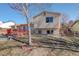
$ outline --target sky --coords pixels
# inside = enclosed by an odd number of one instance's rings
[[[30,11],[29,16],[32,17],[36,15],[42,11],[45,10],[53,12],[55,12],[53,11],[63,13],[68,15],[70,21],[71,20],[76,20],[79,16],[79,4],[76,3],[74,4],[62,3],[64,4],[60,3],[52,3],[54,4],[50,4],[43,6],[45,5],[41,6],[37,5],[39,6],[36,5],[30,5],[29,10]],[[8,5],[10,4],[3,3],[1,4],[0,5],[0,21],[6,22],[11,21],[16,22],[14,23],[21,24],[26,23],[26,18],[19,12],[13,9]]]

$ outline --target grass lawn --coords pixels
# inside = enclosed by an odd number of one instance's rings
[[[79,57],[79,52],[76,52],[68,50],[55,49],[45,48],[41,47],[37,47],[33,49],[31,50],[33,51],[26,51],[24,50],[20,47],[18,47],[22,45],[25,43],[21,43],[23,42],[25,42],[29,41],[25,38],[21,38],[18,40],[21,40],[19,41],[9,40],[10,41],[0,41],[0,56],[24,56],[31,55],[31,56],[35,55],[36,57],[36,55],[41,56],[47,56],[47,55],[51,56],[52,54],[52,56],[57,55],[62,55],[60,56],[64,55],[68,55],[66,56],[73,55],[78,55]],[[46,39],[48,38],[53,39],[53,40],[57,38],[54,37],[32,37],[32,40],[37,42],[38,41],[48,41],[46,42],[50,41]],[[78,43],[79,42],[79,38],[77,37],[63,37],[61,38],[65,38],[66,41],[71,42],[77,42]],[[20,41],[23,41],[21,42]]]
[[[0,56],[10,56],[8,55],[12,56],[10,55],[15,56],[21,56],[19,55],[23,56],[21,55],[26,55],[30,52],[28,50],[27,52],[20,47],[26,43],[24,43],[12,40],[6,41],[7,40],[3,41],[0,41]]]

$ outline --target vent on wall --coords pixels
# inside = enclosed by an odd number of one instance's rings
[[[45,17],[46,13],[46,12],[44,12],[43,14]]]

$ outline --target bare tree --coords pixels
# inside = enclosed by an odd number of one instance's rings
[[[29,31],[28,35],[29,41],[29,45],[32,45],[31,38],[31,32],[29,19],[30,17],[29,18],[29,13],[30,9],[29,11],[31,5],[32,6],[37,8],[41,11],[43,11],[50,7],[52,5],[50,4],[44,4],[38,3],[40,4],[33,3],[35,4],[25,3],[12,3],[14,4],[9,4],[9,5],[11,8],[21,12],[23,16],[24,15],[26,18],[26,19],[28,26],[28,33]]]
[[[68,14],[64,13],[62,13],[62,17],[61,24],[62,22],[62,27],[68,27],[68,24],[69,18]]]
[[[28,15],[29,11],[28,12],[29,8],[28,10],[29,4],[25,4],[24,2],[24,4],[20,3],[16,3],[14,4],[9,4],[11,8],[21,12],[23,16],[24,15],[26,18],[26,19],[28,26],[27,25],[28,29],[28,33],[29,43],[30,46],[32,44],[31,39],[31,33],[30,26],[29,19]]]
[[[73,19],[72,21],[71,19],[68,23],[69,27],[73,27],[72,26],[74,23]]]
[[[69,21],[69,17],[68,14],[64,13],[62,15],[62,23],[64,23],[64,24],[68,22]]]

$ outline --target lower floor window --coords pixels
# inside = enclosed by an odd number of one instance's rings
[[[53,30],[47,30],[47,34],[53,34]]]
[[[38,33],[41,34],[41,30],[39,30]]]
[[[53,34],[54,31],[50,29],[48,30],[38,30],[34,32],[37,32],[39,34]]]
[[[47,34],[50,34],[50,30],[47,30]]]
[[[51,34],[53,34],[53,30],[51,30]]]

